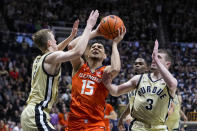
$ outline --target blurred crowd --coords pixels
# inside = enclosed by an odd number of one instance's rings
[[[166,37],[171,41],[191,42],[195,42],[197,39],[195,36],[197,35],[197,26],[196,22],[197,18],[196,14],[197,12],[197,1],[191,0],[181,0],[183,1],[175,0],[174,1],[168,0],[163,1],[161,0],[119,0],[107,0],[103,1],[97,0],[92,1],[90,0],[79,0],[75,1],[71,0],[17,0],[0,0],[0,11],[1,9],[0,18],[0,30],[7,30],[18,32],[34,32],[42,28],[47,28],[51,26],[68,26],[72,27],[72,23],[78,18],[80,21],[80,26],[86,25],[87,17],[92,10],[98,9],[100,13],[100,19],[103,17],[111,14],[120,16],[123,20],[127,28],[126,39],[130,41],[145,40],[155,40],[159,33],[158,33],[161,28],[164,28]],[[162,22],[164,24],[161,26]]]
[[[177,1],[179,0],[172,1],[168,0],[164,1],[142,0],[109,0],[103,1],[95,0],[94,2],[89,0],[80,0],[76,1],[68,0],[11,0],[1,0],[0,4],[0,86],[0,130],[6,124],[11,129],[15,131],[20,130],[20,115],[23,109],[31,87],[31,70],[33,61],[36,56],[41,53],[39,50],[34,47],[30,47],[28,42],[24,38],[21,42],[17,41],[16,34],[11,32],[35,33],[34,32],[43,28],[49,28],[52,26],[66,26],[71,27],[75,19],[79,18],[81,27],[85,26],[87,17],[92,9],[98,9],[100,12],[100,18],[110,14],[114,14],[120,16],[123,20],[127,29],[127,33],[124,39],[125,41],[120,44],[118,48],[121,56],[121,71],[118,76],[113,81],[113,83],[118,84],[125,82],[133,76],[133,62],[139,56],[146,59],[150,65],[151,59],[151,55],[155,38],[158,38],[158,31],[161,27],[157,16],[161,17],[163,22],[163,27],[170,42],[162,46],[171,50],[173,54],[174,64],[170,70],[177,79],[179,83],[178,86],[178,93],[181,94],[183,101],[182,108],[185,113],[190,112],[197,112],[197,42],[196,35],[197,37],[196,18],[196,1],[189,0]],[[59,90],[59,98],[57,102],[54,106],[51,113],[51,122],[59,129],[66,126],[67,122],[67,115],[69,111],[69,105],[71,98],[71,84],[72,80],[71,75],[71,67],[70,63],[64,63],[62,66],[62,73]],[[122,108],[129,102],[126,94],[119,97],[108,96],[109,101],[114,107],[116,112],[121,113]],[[110,63],[110,58],[111,50],[110,41],[106,41],[105,47],[108,58],[104,62],[106,65]]]

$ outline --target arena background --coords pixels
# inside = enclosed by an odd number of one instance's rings
[[[98,9],[100,13],[98,24],[102,17],[113,14],[121,17],[125,24],[127,31],[125,37],[118,48],[121,56],[121,72],[112,82],[118,84],[125,82],[133,76],[133,62],[138,56],[145,58],[150,64],[151,60],[151,55],[155,39],[159,39],[160,47],[166,48],[172,51],[174,59],[174,64],[170,71],[171,71],[178,81],[178,93],[181,94],[183,100],[181,109],[187,114],[189,121],[181,123],[187,131],[197,130],[196,122],[197,120],[197,0],[74,0],[1,0],[0,3],[0,114],[1,126],[3,122],[12,130],[20,130],[20,115],[23,109],[26,100],[30,91],[31,73],[32,62],[37,55],[41,53],[34,45],[31,37],[33,33],[43,28],[49,28],[53,30],[56,36],[58,42],[69,36],[74,22],[77,18],[80,20],[78,35],[80,35],[84,28],[89,14],[92,10]],[[71,88],[71,63],[64,63],[62,66],[62,73],[59,90],[58,101],[54,106],[55,113],[61,111],[63,105],[65,105],[69,113],[69,107]],[[108,96],[108,100],[113,106],[115,110],[119,115],[128,102],[127,94],[119,97]],[[108,57],[104,62],[105,65],[110,63],[111,45],[111,41],[100,38],[97,38],[105,42],[105,46]]]

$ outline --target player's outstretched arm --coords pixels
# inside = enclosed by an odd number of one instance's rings
[[[47,55],[46,62],[59,63],[63,62],[70,61],[79,57],[80,56],[82,56],[85,50],[88,43],[89,37],[92,29],[96,23],[97,19],[99,15],[98,10],[94,11],[92,11],[87,22],[86,28],[85,29],[81,37],[78,42],[74,48],[66,52],[61,51],[57,51],[53,53],[48,56]]]
[[[126,27],[124,32],[123,30],[123,28],[122,26],[119,30],[118,28],[118,33],[119,35],[113,40],[112,49],[111,61],[111,65],[106,67],[106,72],[110,73],[112,75],[112,79],[116,77],[120,71],[121,65],[120,57],[117,46],[118,46],[118,45],[123,38],[126,32]]]
[[[118,129],[120,130],[124,130],[123,118],[124,120],[130,113],[130,104],[128,104],[126,108],[120,116],[118,123]]]
[[[188,121],[188,119],[184,112],[183,112],[181,108],[179,112],[180,114],[180,115],[183,119],[184,121]],[[178,101],[180,102],[180,106],[182,103],[182,99],[181,95],[178,95]]]
[[[77,34],[79,22],[79,20],[76,20],[73,25],[72,31],[69,37],[67,38],[59,44],[58,45],[58,49],[59,51],[64,50],[66,46],[70,43]]]
[[[133,77],[128,81],[127,82],[120,85],[113,85],[112,82],[112,78],[111,74],[105,71],[104,72],[102,81],[103,83],[109,91],[112,96],[119,96],[123,94],[127,93],[132,90],[136,89],[138,82],[140,79],[140,75],[137,75]]]
[[[159,71],[163,78],[170,90],[172,96],[174,96],[176,91],[178,81],[177,83],[177,81],[165,66],[159,61],[158,56],[158,48],[159,44],[157,40],[156,39],[154,48],[153,52],[152,57],[155,62],[157,66]]]

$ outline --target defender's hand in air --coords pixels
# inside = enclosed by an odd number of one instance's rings
[[[71,33],[71,37],[73,37],[74,38],[77,34],[78,30],[79,20],[76,20],[73,25],[72,32]]]
[[[155,42],[154,49],[152,55],[152,59],[156,62],[158,62],[159,58],[158,60],[158,50],[159,44],[157,40]]]
[[[122,27],[118,29],[118,35],[115,39],[114,37],[113,43],[117,43],[117,44],[123,39],[125,34],[126,34],[126,27],[124,31],[123,29],[123,25]]]
[[[91,29],[94,27],[97,21],[97,19],[99,15],[99,14],[98,10],[94,10],[96,11],[92,11],[87,21],[87,26]]]

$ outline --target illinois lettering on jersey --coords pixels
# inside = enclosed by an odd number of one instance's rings
[[[88,64],[85,63],[73,77],[72,80],[72,99],[70,104],[69,121],[69,122],[73,120],[74,119],[85,119],[88,121],[103,121],[104,115],[105,100],[109,93],[107,89],[101,81],[102,81],[102,77],[103,71],[105,68],[105,66],[100,67],[96,69],[94,73],[92,73],[88,65]]]
[[[165,81],[162,79],[161,79],[154,81],[151,78],[150,74],[145,74],[141,75],[138,85],[138,87],[136,90],[136,97],[135,97],[133,106],[132,110],[131,115],[138,120],[139,120],[148,124],[164,124],[167,118],[168,110],[170,106],[171,98],[172,98],[169,93],[168,87],[166,85]]]

